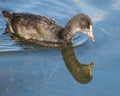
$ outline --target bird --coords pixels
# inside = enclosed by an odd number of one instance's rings
[[[71,42],[76,33],[81,32],[89,36],[92,41],[95,41],[92,29],[92,21],[90,17],[88,15],[84,14],[78,14],[72,17],[65,26],[66,27],[63,27],[54,20],[45,16],[38,15],[34,14],[26,13],[19,13],[11,12],[4,10],[2,13],[5,19],[6,23],[6,28],[5,33],[10,33],[14,40],[20,40],[26,42],[35,44],[48,47],[56,47],[68,44]]]

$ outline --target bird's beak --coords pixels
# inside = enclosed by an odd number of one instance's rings
[[[92,25],[90,25],[90,30],[91,31],[87,32],[87,34],[93,42],[95,41],[92,28]]]

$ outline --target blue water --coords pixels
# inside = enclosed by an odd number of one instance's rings
[[[79,13],[84,13],[88,15],[92,18],[93,24],[93,29],[95,37],[95,42],[88,40],[84,45],[74,48],[75,56],[76,54],[76,59],[84,64],[88,64],[92,61],[95,62],[92,70],[93,76],[91,81],[86,84],[82,84],[74,79],[66,65],[63,59],[63,56],[60,49],[47,49],[42,48],[35,51],[33,46],[21,45],[11,39],[9,35],[3,35],[4,30],[6,26],[5,21],[1,13],[0,14],[0,96],[62,96],[119,96],[120,92],[120,82],[119,84],[120,78],[119,74],[120,72],[120,52],[119,54],[120,48],[120,43],[119,45],[120,37],[120,18],[119,20],[120,14],[120,1],[118,0],[72,0],[31,0],[27,1],[21,0],[0,0],[0,11],[5,10],[9,10],[13,12],[23,12],[28,13],[39,14],[47,16],[55,20],[63,26],[68,22],[71,17]],[[68,60],[71,59],[72,56],[68,56]]]

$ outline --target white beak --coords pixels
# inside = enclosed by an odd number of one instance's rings
[[[90,30],[91,31],[87,32],[87,34],[93,42],[95,41],[92,28],[92,25],[90,25]]]

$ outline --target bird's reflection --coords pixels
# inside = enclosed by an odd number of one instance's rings
[[[94,62],[92,62],[89,64],[83,64],[78,61],[75,55],[74,50],[72,46],[72,44],[71,44],[67,45],[67,46],[62,48],[62,55],[67,68],[68,68],[69,71],[76,81],[80,82],[78,83],[86,84],[92,80],[92,70]]]

